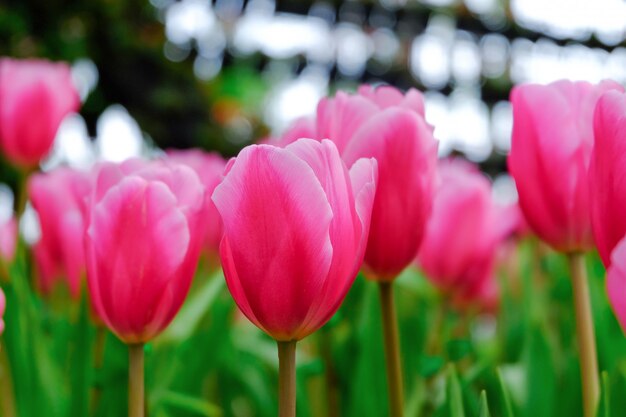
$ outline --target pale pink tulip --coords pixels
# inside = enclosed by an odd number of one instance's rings
[[[626,238],[623,238],[615,247],[611,255],[611,263],[607,271],[607,290],[609,301],[622,328],[626,333]]]
[[[205,194],[203,208],[203,212],[206,227],[203,240],[203,246],[205,251],[210,254],[217,254],[219,250],[223,230],[221,218],[211,198],[211,196],[216,186],[221,182],[226,164],[226,160],[222,156],[217,153],[211,153],[205,152],[199,149],[193,149],[189,150],[168,150],[167,157],[172,161],[186,165],[195,171],[205,188]]]
[[[346,163],[351,164],[361,157],[372,157],[378,161],[379,179],[372,215],[371,225],[365,259],[369,277],[378,280],[392,280],[413,261],[419,248],[430,212],[435,188],[435,174],[437,159],[437,144],[432,135],[431,130],[422,117],[412,111],[397,107],[392,107],[385,110],[381,110],[364,122],[350,139],[342,155]]]
[[[279,341],[300,340],[316,330],[329,320],[338,308],[351,285],[361,265],[365,248],[376,181],[376,161],[369,159],[359,159],[348,171],[333,142],[301,139],[283,148],[267,145],[255,145],[245,148],[230,164],[224,180],[215,190],[213,199],[223,219],[225,231],[220,250],[221,259],[229,289],[239,308],[254,324]]]
[[[595,144],[590,167],[591,215],[595,241],[600,255],[607,268],[611,263],[611,254],[616,245],[626,236],[626,218],[623,214],[626,204],[626,94],[615,91],[611,91],[602,96],[597,105],[595,112],[594,122]]]
[[[204,230],[202,211],[204,199],[204,189],[196,173],[186,166],[165,162],[148,162],[130,160],[120,164],[104,164],[99,167],[89,206],[88,228],[85,241],[88,283],[93,306],[104,323],[126,344],[146,343],[160,333],[171,321],[180,308],[188,292],[197,266]]]
[[[434,201],[432,214],[426,228],[426,233],[418,255],[418,263],[431,281],[445,293],[453,302],[464,304],[493,305],[497,294],[494,271],[498,246],[511,232],[515,225],[507,221],[505,214],[493,200],[490,181],[474,166],[468,167],[464,161],[446,160],[439,165],[440,182]]]
[[[67,114],[78,110],[80,103],[79,97],[71,79],[70,67],[64,63],[57,63],[41,60],[19,60],[8,58],[0,58],[0,148],[9,160],[17,166],[28,168],[34,167],[50,152],[56,134],[60,124]]]
[[[308,117],[302,117],[293,121],[284,132],[280,136],[268,138],[267,140],[260,142],[277,146],[284,147],[301,138],[317,138],[315,120],[316,119]]]
[[[618,84],[607,81],[595,85],[585,82],[559,81],[545,86],[531,84],[515,87],[511,94],[513,109],[513,123],[512,146],[508,161],[510,171],[516,182],[520,205],[530,226],[539,237],[556,249],[563,252],[582,252],[594,247],[591,231],[588,170],[594,138],[592,125],[594,108],[600,95],[609,90],[623,90]]]
[[[48,173],[36,174],[30,177],[28,185],[28,194],[34,208],[38,215],[41,232],[41,239],[33,246],[33,253],[41,290],[45,294],[49,293],[57,281],[62,280],[66,282],[73,298],[78,299],[80,295],[82,281],[85,273],[84,236],[86,228],[85,215],[86,210],[85,201],[91,190],[91,181],[89,173],[67,168],[59,168]]]

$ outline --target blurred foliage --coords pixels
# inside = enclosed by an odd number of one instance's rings
[[[96,90],[91,93],[80,111],[85,118],[91,135],[95,135],[96,121],[105,108],[114,103],[121,103],[138,122],[142,129],[160,148],[177,147],[181,148],[196,147],[219,151],[226,155],[235,154],[247,141],[264,134],[266,130],[255,112],[263,95],[264,84],[258,73],[254,71],[258,58],[233,60],[219,76],[209,82],[200,81],[194,76],[191,59],[178,64],[167,60],[162,53],[165,41],[164,27],[155,8],[146,0],[5,0],[0,5],[0,55],[19,57],[40,57],[71,62],[87,57],[95,63],[99,73],[99,80]],[[253,131],[243,142],[229,141],[232,129],[231,122],[241,114],[250,120]]]
[[[500,274],[502,292],[500,309],[495,316],[452,310],[418,271],[410,267],[396,283],[405,383],[407,417],[485,417],[581,417],[580,380],[571,290],[566,259],[534,241],[525,241],[502,262]],[[6,330],[1,342],[0,410],[3,416],[105,416],[126,414],[127,348],[112,335],[93,324],[86,300],[71,303],[62,288],[45,300],[37,293],[29,272],[27,254],[22,246],[11,270],[11,281],[2,284],[7,296]],[[228,292],[221,271],[210,273],[203,263],[182,310],[169,328],[146,348],[147,404],[150,416],[234,416],[275,416],[277,411],[277,356],[274,342],[253,326],[238,312]],[[376,285],[359,276],[339,312],[325,327],[299,344],[297,363],[299,417],[384,417],[388,415],[381,324]],[[601,416],[619,416],[626,407],[626,340],[608,304],[604,288],[604,269],[595,253],[587,256],[602,382]],[[98,340],[104,340],[102,364],[97,362]],[[14,406],[19,414],[9,413]]]

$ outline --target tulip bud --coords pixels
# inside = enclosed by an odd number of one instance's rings
[[[42,60],[17,60],[3,57],[0,61],[0,148],[9,160],[17,166],[28,168],[34,167],[50,152],[55,137],[62,120],[70,113],[79,110],[80,99],[71,79],[70,67],[64,63],[54,63]]]
[[[301,139],[283,148],[267,145],[253,145],[246,148],[230,163],[224,180],[215,190],[212,197],[224,222],[224,235],[220,248],[220,254],[228,287],[240,310],[256,325],[276,340],[283,341],[301,340],[326,323],[337,310],[361,267],[369,226],[376,181],[376,161],[369,159],[357,160],[349,171],[332,142]]]
[[[215,188],[222,180],[226,162],[222,156],[216,153],[208,153],[198,149],[190,150],[171,150],[167,152],[167,159],[187,166],[191,168],[195,171],[205,188],[205,194],[202,212],[205,219],[206,228],[204,233],[203,244],[203,249],[210,254],[217,254],[219,250],[219,246],[223,232],[222,222],[211,196]]]
[[[28,193],[33,206],[38,215],[41,233],[41,239],[32,247],[41,290],[45,295],[51,291],[56,281],[65,278],[74,300],[80,298],[81,282],[85,273],[84,243],[86,204],[85,200],[89,194],[92,186],[89,173],[67,168],[59,168],[47,173],[37,174],[30,177],[28,185]]]
[[[202,213],[204,190],[196,174],[189,167],[165,162],[145,162],[138,160],[130,160],[120,164],[105,164],[99,167],[88,207],[88,227],[85,242],[88,283],[93,306],[101,319],[122,341],[130,345],[145,343],[160,333],[171,321],[180,308],[188,292],[196,269],[202,242],[204,227]]]
[[[515,180],[519,196],[519,203],[530,226],[539,237],[557,250],[564,252],[576,252],[585,251],[593,247],[591,231],[588,170],[594,139],[592,124],[594,107],[601,94],[612,89],[622,90],[618,84],[607,81],[595,85],[585,82],[559,81],[545,86],[531,84],[515,87],[511,94],[513,109],[513,127],[511,152],[508,159],[509,169]]]

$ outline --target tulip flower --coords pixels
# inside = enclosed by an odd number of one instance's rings
[[[394,87],[385,85],[375,87],[368,85],[361,85],[358,89],[358,95],[367,98],[372,101],[381,109],[385,109],[391,107],[399,107],[411,110],[423,117],[425,116],[425,109],[423,96],[418,90],[411,88],[404,94]]]
[[[559,81],[546,86],[529,84],[515,87],[511,94],[514,118],[511,151],[508,161],[510,171],[515,180],[519,196],[519,203],[530,226],[539,237],[557,250],[566,253],[587,251],[593,247],[590,218],[588,169],[594,141],[593,126],[593,112],[596,103],[602,93],[611,89],[622,89],[616,84],[608,81],[595,85],[584,82]]]
[[[316,138],[317,136],[316,132],[315,119],[308,117],[302,117],[293,121],[283,133],[277,137],[273,137],[261,142],[277,146],[284,147],[301,138]]]
[[[202,243],[204,226],[202,212],[204,189],[195,172],[186,166],[163,162],[148,163],[137,160],[129,160],[119,165],[109,163],[99,167],[88,205],[88,227],[85,239],[88,285],[93,305],[100,318],[129,348],[130,363],[129,396],[129,417],[144,416],[143,361],[143,344],[157,336],[172,320],[180,308],[188,292],[197,264]]]
[[[608,81],[595,85],[585,82],[559,81],[545,86],[529,84],[516,87],[512,90],[513,119],[512,146],[508,161],[510,171],[516,182],[520,205],[530,226],[539,237],[557,250],[569,255],[577,318],[577,334],[581,360],[584,412],[585,417],[594,417],[599,394],[598,373],[594,334],[583,253],[593,247],[591,224],[588,173],[592,149],[594,145],[593,120],[594,107],[602,93],[611,90],[623,90],[618,84]]]
[[[398,335],[391,284],[394,278],[413,261],[419,248],[430,211],[435,185],[435,171],[437,155],[437,144],[432,135],[432,129],[423,118],[423,98],[417,90],[410,90],[404,95],[397,89],[387,86],[377,87],[361,86],[356,96],[338,92],[334,98],[323,99],[317,106],[317,133],[319,138],[328,138],[334,141],[348,166],[361,157],[372,157],[377,160],[379,169],[379,182],[373,208],[370,233],[365,258],[366,276],[378,282],[380,287],[389,385],[391,416],[401,417],[403,412],[403,394]]]
[[[599,100],[595,111],[594,124],[595,141],[590,167],[591,215],[594,236],[598,251],[607,269],[611,264],[611,253],[626,234],[626,218],[621,214],[621,209],[626,206],[626,183],[622,180],[626,166],[626,94],[615,91],[609,91]]]
[[[57,63],[41,60],[17,60],[9,58],[0,58],[0,149],[11,162],[24,169],[33,169],[50,152],[55,137],[62,120],[70,113],[78,110],[81,101],[72,82],[70,68],[66,63]]]
[[[41,239],[34,245],[33,254],[38,275],[40,288],[44,294],[49,294],[55,283],[61,279],[66,279],[71,295],[75,300],[80,297],[81,285],[85,272],[84,242],[83,240],[86,228],[85,216],[86,206],[85,200],[90,193],[91,185],[91,179],[89,173],[67,168],[59,168],[48,173],[36,174],[30,177],[28,185],[28,193],[33,206],[38,215],[41,232]]]
[[[359,159],[348,171],[333,142],[301,139],[283,148],[267,145],[253,145],[246,148],[229,164],[225,178],[216,188],[212,197],[224,222],[224,235],[220,248],[220,255],[228,287],[239,308],[248,319],[278,342],[279,354],[280,417],[295,417],[295,343],[318,329],[328,321],[339,307],[361,266],[365,249],[376,182],[376,162],[371,159]]]
[[[192,149],[190,150],[171,150],[167,152],[167,158],[172,161],[186,165],[195,171],[205,188],[205,197],[203,205],[203,215],[205,218],[206,227],[203,240],[203,250],[210,255],[218,254],[223,231],[221,219],[213,202],[211,196],[216,186],[221,182],[226,162],[222,156],[216,153],[208,153],[198,149]]]
[[[626,332],[626,236],[616,246],[611,255],[612,261],[610,266],[607,271],[607,292],[609,300],[622,329]]]
[[[494,270],[498,246],[512,231],[516,224],[509,221],[504,210],[493,201],[490,182],[476,167],[460,160],[447,160],[439,166],[440,181],[433,205],[433,211],[427,226],[425,236],[418,255],[418,263],[432,282],[449,298],[452,303],[461,306],[470,305],[486,308],[494,307],[496,294]]]

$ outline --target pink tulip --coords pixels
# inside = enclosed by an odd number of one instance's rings
[[[591,231],[588,170],[594,139],[592,125],[594,108],[598,99],[603,92],[613,89],[622,90],[616,83],[607,81],[594,85],[584,82],[559,81],[545,86],[529,84],[515,87],[511,94],[514,117],[511,152],[508,160],[510,172],[515,179],[519,196],[519,203],[530,226],[538,236],[556,249],[563,252],[578,252],[590,249],[593,245]]]
[[[172,161],[186,165],[195,171],[205,188],[205,194],[203,208],[203,215],[205,218],[206,227],[203,240],[203,248],[210,254],[216,254],[218,253],[223,231],[222,222],[211,196],[216,186],[221,182],[226,162],[222,156],[216,153],[208,153],[198,149],[190,150],[171,150],[167,152],[168,158]]]
[[[316,129],[318,139],[330,139],[335,143],[340,153],[342,153],[357,131],[368,121],[381,110],[376,103],[365,97],[358,95],[350,95],[340,91],[334,97],[322,99],[319,103],[317,108]]]
[[[335,313],[351,285],[361,265],[367,237],[376,180],[376,162],[370,159],[357,160],[349,172],[332,142],[301,139],[283,148],[266,145],[253,145],[246,148],[229,165],[224,181],[214,190],[213,199],[223,219],[225,233],[219,250],[228,287],[239,308],[254,324],[279,341],[300,340],[321,327]]]
[[[624,179],[626,167],[626,94],[615,91],[611,91],[603,95],[596,107],[594,122],[595,144],[591,160],[590,172],[591,194],[591,215],[595,241],[600,255],[607,268],[611,263],[611,253],[618,243],[626,234],[626,218],[623,214],[623,210],[626,206],[626,183]]]
[[[5,262],[12,262],[15,256],[18,236],[18,225],[15,217],[11,217],[0,224],[0,263]]]
[[[416,255],[424,233],[425,226],[429,216],[435,188],[435,173],[437,158],[437,143],[433,138],[430,128],[421,116],[411,111],[396,107],[392,107],[386,110],[380,110],[361,125],[357,132],[350,139],[342,155],[346,163],[351,164],[361,157],[373,157],[378,161],[379,179],[372,215],[370,233],[365,258],[365,263],[371,278],[379,280],[391,280],[410,264]]]
[[[283,133],[281,136],[273,137],[259,143],[265,143],[277,146],[284,147],[301,138],[317,138],[315,120],[309,117],[302,117],[293,121]]]
[[[11,162],[19,166],[29,168],[36,166],[49,152],[60,124],[67,114],[79,110],[80,100],[76,90],[72,83],[70,69],[66,63],[54,63],[42,60],[17,60],[3,57],[0,61],[0,148]]]
[[[38,213],[41,232],[41,239],[34,245],[33,252],[41,290],[45,294],[49,293],[58,280],[65,278],[73,298],[77,300],[80,296],[81,285],[85,272],[84,244],[83,239],[86,227],[85,216],[85,200],[90,193],[91,185],[91,179],[88,173],[68,168],[59,168],[51,172],[30,176],[28,187],[29,196],[34,208]]]
[[[4,330],[5,326],[5,324],[2,318],[5,312],[6,306],[6,298],[1,288],[0,291],[0,334],[2,334]]]
[[[609,301],[622,328],[626,333],[626,239],[621,239],[615,248],[611,255],[611,261],[610,266],[607,271],[607,290]]]
[[[418,262],[430,280],[446,294],[454,303],[463,304],[495,305],[493,298],[497,299],[497,288],[495,284],[494,270],[498,246],[511,232],[514,224],[507,222],[500,207],[496,205],[492,198],[490,181],[474,166],[457,160],[448,160],[439,165],[440,182],[433,204],[433,209],[418,256]]]
[[[399,107],[411,110],[424,117],[425,113],[424,100],[422,94],[417,90],[412,88],[408,90],[406,94],[402,94],[399,90],[394,87],[385,85],[376,87],[369,85],[361,85],[358,89],[358,95],[367,98],[372,101],[381,109],[385,109],[391,107]]]
[[[168,325],[180,308],[188,292],[197,264],[202,243],[204,226],[202,212],[204,197],[203,186],[194,171],[186,166],[161,161],[149,163],[137,160],[130,160],[120,164],[103,164],[99,169],[88,207],[89,215],[85,244],[88,283],[93,306],[105,324],[126,344],[144,343],[155,337]]]

